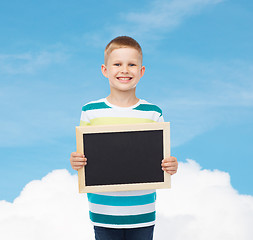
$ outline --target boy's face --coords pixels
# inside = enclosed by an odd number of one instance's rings
[[[107,64],[105,65],[103,64],[101,69],[104,76],[109,79],[111,90],[125,91],[130,91],[135,88],[140,79],[144,74],[145,68],[142,64],[142,59],[140,53],[136,49],[132,48],[120,48],[112,51],[108,57]]]

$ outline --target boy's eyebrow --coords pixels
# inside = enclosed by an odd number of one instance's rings
[[[128,64],[136,64],[137,66],[138,62],[139,61],[128,61]],[[111,62],[114,64],[120,63],[123,61],[117,60]]]

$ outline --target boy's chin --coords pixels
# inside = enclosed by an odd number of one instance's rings
[[[131,92],[135,91],[136,87],[136,85],[129,87],[119,87],[111,86],[111,91],[123,92],[126,93],[126,92],[133,93]]]
[[[136,87],[138,83],[137,81],[137,83],[130,80],[131,81],[126,82],[122,82],[118,81],[117,83],[111,84],[110,83],[110,87],[120,91],[131,91],[136,88]]]

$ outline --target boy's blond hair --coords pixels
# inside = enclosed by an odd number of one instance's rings
[[[139,53],[141,57],[141,61],[143,56],[141,47],[137,41],[130,37],[126,36],[120,36],[115,38],[109,42],[105,49],[104,56],[104,62],[106,66],[108,58],[108,57],[112,51],[116,49],[129,47],[132,48],[136,49]]]

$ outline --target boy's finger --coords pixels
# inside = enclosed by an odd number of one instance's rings
[[[178,171],[175,169],[162,168],[162,170],[172,175],[176,173]]]
[[[73,162],[72,166],[73,165],[76,166],[80,166],[87,165],[87,162]]]
[[[162,163],[176,163],[177,162],[176,159],[172,158],[166,158],[162,160]]]
[[[162,167],[163,169],[170,170],[174,170],[172,171],[177,170],[177,168],[172,166],[168,166],[170,167]]]
[[[82,166],[87,165],[87,162],[75,162],[71,165],[74,166]]]
[[[74,157],[73,162],[86,162],[87,160],[87,158],[75,158]]]
[[[71,156],[72,155],[74,157],[83,157],[84,159],[85,155],[84,154],[75,152],[72,152]]]
[[[175,167],[178,165],[176,163],[168,162],[166,163],[162,163],[161,166],[166,167]]]

